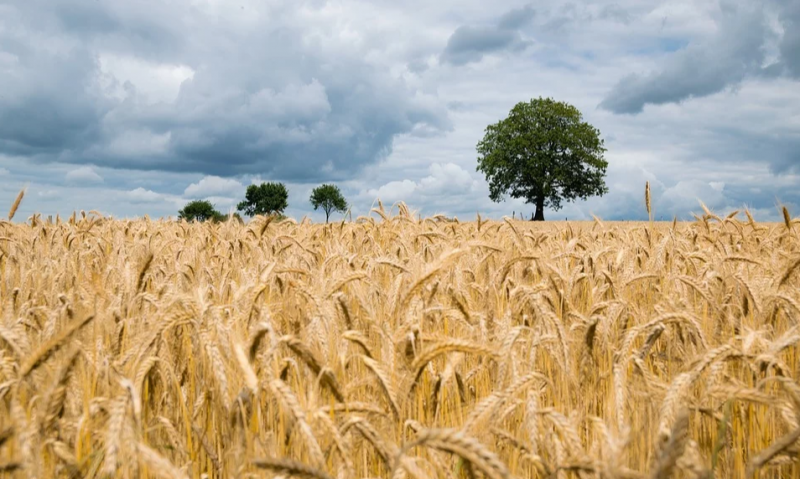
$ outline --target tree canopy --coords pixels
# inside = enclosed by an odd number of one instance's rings
[[[226,217],[215,209],[213,204],[206,200],[195,200],[189,202],[179,212],[178,219],[185,219],[188,221],[199,221],[201,222],[209,220],[220,221]]]
[[[571,105],[548,98],[539,98],[526,102],[521,102],[514,106],[507,118],[487,127],[484,138],[476,145],[479,154],[477,170],[484,173],[489,183],[491,200],[499,203],[507,193],[514,198],[521,198],[536,206],[534,220],[544,221],[544,207],[560,210],[563,201],[572,201],[608,193],[604,179],[608,164],[602,156],[605,151],[599,130],[583,121],[580,111]]]
[[[288,191],[283,183],[266,182],[259,185],[249,185],[246,190],[245,199],[237,205],[237,210],[241,211],[248,216],[275,214],[281,215],[288,206]]]
[[[341,192],[338,186],[331,184],[323,184],[313,189],[312,193],[310,197],[310,201],[315,210],[321,208],[325,211],[327,224],[330,214],[334,211],[345,212],[348,206],[346,201]]]

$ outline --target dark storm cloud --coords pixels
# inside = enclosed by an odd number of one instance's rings
[[[732,128],[713,128],[709,130],[711,140],[706,144],[698,144],[698,151],[711,158],[719,158],[719,163],[731,165],[759,162],[769,165],[769,169],[774,175],[793,174],[800,174],[800,131],[793,134],[787,132],[755,133]]]
[[[782,24],[784,32],[780,47],[780,51],[782,62],[785,67],[788,74],[795,78],[800,78],[800,3],[795,0],[783,0]]]
[[[343,178],[388,155],[395,137],[422,125],[429,131],[446,131],[451,128],[446,107],[433,98],[411,90],[400,80],[365,61],[360,51],[335,51],[322,40],[307,37],[300,23],[292,20],[292,11],[269,12],[266,18],[282,17],[280,22],[265,21],[257,28],[237,28],[192,7],[159,4],[70,0],[40,17],[35,14],[39,1],[6,7],[20,28],[0,28],[0,153],[26,156],[39,162],[89,163],[106,167],[149,169],[222,175],[263,174],[288,179]],[[156,102],[137,86],[102,70],[103,55],[111,54],[125,64],[136,62],[142,82],[156,75],[146,68],[187,66],[195,73],[184,81],[174,102]]]
[[[747,77],[759,75],[772,76],[782,71],[800,78],[800,2],[782,0],[775,4],[784,33],[779,44],[780,58],[777,63],[764,67],[765,55],[764,43],[773,32],[768,29],[764,6],[772,4],[759,2],[752,3],[723,0],[720,4],[719,30],[715,36],[704,43],[692,44],[668,57],[660,71],[644,74],[634,73],[624,76],[612,89],[599,106],[604,109],[620,114],[636,114],[641,112],[646,104],[655,105],[680,102],[692,98],[707,96],[719,92],[728,87],[735,88]]]
[[[611,4],[603,7],[599,14],[598,18],[605,20],[611,20],[619,22],[623,24],[628,25],[631,21],[632,17],[629,11],[623,8],[617,4]]]
[[[98,2],[88,2],[78,1],[76,2],[64,1],[56,4],[53,8],[56,20],[65,30],[75,34],[86,35],[109,34],[115,33],[123,28],[117,19],[106,10],[103,5]]]
[[[480,61],[486,54],[505,51],[520,51],[532,43],[522,38],[519,29],[529,23],[536,13],[530,5],[520,8],[511,10],[502,16],[495,27],[480,27],[465,25],[458,27],[450,37],[445,48],[440,57],[441,62],[459,66]]]
[[[54,155],[66,149],[79,148],[98,139],[101,118],[111,105],[92,90],[93,79],[91,73],[96,66],[94,58],[85,49],[77,48],[54,56],[25,46],[12,47],[6,53],[6,68],[0,63],[0,136],[0,152],[17,155]],[[4,44],[4,36],[0,33],[0,45]]]
[[[629,74],[622,78],[600,104],[601,108],[620,114],[639,114],[647,103],[655,105],[678,102],[694,97],[700,97],[719,92],[728,86],[738,84],[749,74],[759,71],[764,58],[762,46],[766,31],[762,9],[731,8],[723,9],[719,35],[704,44],[690,44],[687,48],[678,51],[668,58],[662,70],[647,75]]]
[[[536,13],[532,5],[528,4],[520,8],[513,9],[501,16],[498,22],[498,28],[503,29],[510,29],[514,30],[519,29],[525,26],[534,18]]]

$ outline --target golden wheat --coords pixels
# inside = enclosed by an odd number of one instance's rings
[[[800,245],[787,210],[781,224],[756,223],[747,209],[743,222],[734,213],[719,217],[706,208],[697,222],[641,223],[534,223],[513,220],[462,222],[439,215],[423,219],[403,205],[389,209],[379,202],[372,215],[327,226],[260,216],[246,225],[234,219],[215,224],[162,220],[113,220],[93,211],[53,222],[33,215],[27,223],[0,223],[0,477],[221,478],[225,477],[390,478],[508,478],[781,477],[800,478]],[[648,182],[645,201],[652,221],[652,207]]]

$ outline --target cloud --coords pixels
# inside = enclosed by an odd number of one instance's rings
[[[419,207],[424,207],[430,204],[436,204],[442,206],[471,200],[476,197],[477,192],[485,193],[481,190],[481,183],[472,177],[470,173],[454,163],[434,163],[429,166],[429,174],[417,181],[407,179],[391,181],[375,189],[369,189],[362,196],[373,199],[381,199],[382,202],[391,204],[400,201]],[[485,194],[478,197],[485,197]]]
[[[290,191],[288,215],[325,220],[307,201],[312,188],[327,181],[338,184],[353,208],[353,217],[367,213],[377,196],[387,205],[402,199],[425,215],[439,213],[467,218],[533,214],[533,207],[517,199],[491,203],[486,182],[475,170],[476,146],[487,126],[506,116],[515,103],[544,95],[575,105],[606,138],[609,194],[545,212],[547,218],[591,219],[590,212],[606,219],[646,219],[643,198],[644,181],[651,181],[656,217],[689,219],[699,208],[697,197],[720,213],[748,205],[758,218],[779,219],[778,200],[800,212],[800,117],[799,3],[793,0],[717,1],[555,0],[532,7],[519,0],[464,4],[452,1],[361,2],[357,1],[287,3],[246,0],[235,2],[84,0],[29,0],[0,5],[0,170],[0,196],[11,202],[23,184],[32,183],[18,214],[22,218],[36,212],[68,216],[74,210],[99,210],[118,217],[175,215],[190,199],[210,199],[222,212],[231,209],[251,181],[283,181]],[[102,183],[66,182],[68,173],[85,166],[104,178]]]
[[[719,34],[704,43],[692,44],[668,57],[661,70],[646,75],[628,74],[619,81],[599,106],[615,113],[633,114],[640,113],[646,104],[655,105],[678,102],[694,97],[706,96],[720,91],[729,86],[737,85],[748,75],[759,73],[764,59],[764,52],[761,48],[766,32],[763,10],[758,8],[747,8],[744,4],[736,5],[723,2],[723,8],[719,22]]]
[[[781,4],[782,10],[781,22],[783,29],[783,35],[780,45],[780,56],[788,74],[795,78],[800,78],[800,3],[790,0],[782,0]]]
[[[0,168],[0,176],[5,176],[10,174],[9,170],[5,168]]]
[[[800,79],[800,7],[797,2],[782,0],[775,2],[752,2],[732,0],[720,0],[716,33],[709,38],[691,43],[685,48],[679,49],[665,59],[661,68],[648,74],[630,73],[621,78],[598,106],[618,114],[641,114],[645,105],[662,105],[710,95],[728,88],[736,88],[747,78],[761,76],[772,76],[781,72]],[[777,57],[772,61],[768,56],[769,46],[777,35],[778,39]],[[775,21],[769,22],[774,15]]]
[[[41,190],[37,192],[37,195],[41,198],[48,199],[52,199],[56,198],[60,195],[60,191],[55,189],[48,189],[46,190]]]
[[[617,4],[610,4],[604,6],[600,12],[598,18],[606,20],[612,20],[627,25],[631,22],[632,16],[629,11]]]
[[[134,93],[146,104],[174,102],[184,81],[192,79],[195,73],[193,69],[185,65],[152,62],[141,59],[131,55],[126,56],[115,54],[100,54],[98,60],[98,74],[100,82],[105,94],[123,101],[129,94]]]
[[[0,30],[3,57],[0,68],[0,154],[19,155],[41,162],[91,163],[102,167],[187,172],[224,176],[259,173],[286,180],[312,180],[348,177],[390,154],[396,136],[413,131],[446,132],[452,127],[446,106],[435,97],[408,85],[377,61],[368,58],[370,45],[344,41],[328,10],[247,2],[247,13],[216,5],[190,6],[188,0],[164,4],[148,1],[133,5],[123,0],[103,2],[67,0],[50,9],[44,0],[33,0],[4,7],[4,18],[20,28]],[[170,18],[184,18],[182,22],[166,21]]]
[[[522,8],[510,10],[500,18],[496,25],[491,27],[481,27],[465,25],[459,26],[450,37],[445,48],[440,56],[440,62],[459,66],[474,62],[479,62],[486,54],[508,51],[518,51],[523,50],[533,43],[528,40],[524,40],[518,29],[526,25],[534,17],[535,12],[530,4]]]
[[[216,176],[206,176],[196,183],[190,184],[184,191],[184,196],[191,198],[205,198],[213,196],[239,195],[243,196],[245,189],[243,185],[238,181],[233,179],[223,178]]]
[[[521,28],[528,24],[535,16],[536,12],[531,4],[528,4],[522,7],[510,10],[501,16],[497,25],[499,29],[505,29],[516,30]]]
[[[393,203],[399,201],[408,201],[413,195],[417,188],[417,184],[413,181],[405,179],[407,180],[392,181],[383,185],[376,189],[372,189],[368,190],[367,194],[386,203]]]
[[[154,203],[163,201],[167,198],[165,195],[140,187],[136,188],[136,189],[126,192],[126,199],[134,203]]]
[[[718,184],[716,186],[710,182],[705,182],[701,180],[681,180],[677,184],[666,189],[660,197],[661,206],[669,211],[685,211],[700,210],[700,200],[709,208],[721,208],[727,206],[727,200],[723,192],[725,188],[720,189]]]
[[[69,171],[65,176],[67,183],[78,185],[85,185],[103,183],[104,180],[102,176],[95,172],[93,168],[89,166],[83,166],[76,169]]]
[[[219,211],[226,214],[230,211],[236,211],[236,206],[238,203],[238,201],[232,198],[228,197],[212,196],[205,199],[210,202]]]

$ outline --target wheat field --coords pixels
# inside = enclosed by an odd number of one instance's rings
[[[800,477],[800,326],[800,226],[787,215],[785,223],[761,224],[744,215],[717,216],[710,212],[688,223],[533,223],[509,220],[460,222],[440,216],[421,220],[401,203],[389,212],[382,206],[355,221],[323,225],[258,217],[246,225],[234,219],[218,224],[145,219],[126,221],[81,214],[50,222],[34,216],[25,223],[0,222],[0,477],[174,478],[271,477],[328,478],[665,478]]]

